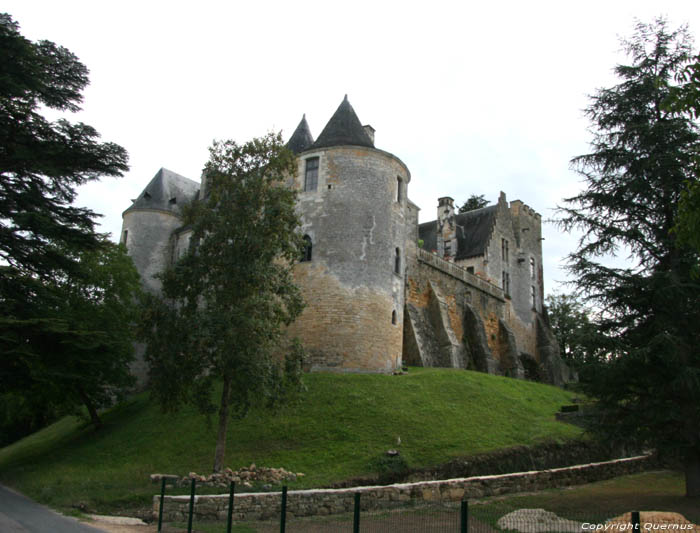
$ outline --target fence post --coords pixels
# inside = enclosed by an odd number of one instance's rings
[[[187,531],[190,533],[192,532],[193,515],[194,507],[195,495],[195,491],[196,479],[192,477],[191,484],[191,490],[189,508],[188,527]]]
[[[461,505],[461,512],[460,529],[461,533],[468,533],[468,500],[462,500]]]
[[[640,515],[639,511],[632,511],[631,514],[631,520],[634,532],[639,532],[640,530]]]
[[[359,533],[360,519],[360,507],[361,493],[357,492],[354,495],[354,505],[353,528],[353,533]]]
[[[285,533],[286,525],[286,517],[287,495],[287,486],[283,486],[282,491],[281,513],[280,524],[280,533]]]
[[[166,479],[164,476],[161,480],[161,489],[159,509],[158,522],[158,527],[157,531],[160,533],[162,528],[162,522],[163,510],[165,490],[166,483]]]
[[[228,505],[227,528],[227,533],[231,533],[232,525],[232,517],[234,502],[235,482],[231,480],[230,487],[229,500]]]

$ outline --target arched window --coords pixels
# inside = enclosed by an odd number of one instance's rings
[[[395,250],[394,271],[394,273],[400,275],[401,271],[401,262],[400,249],[397,247]]]
[[[393,310],[392,313],[392,324],[395,325],[397,324],[397,314],[396,310]]]
[[[302,255],[301,262],[307,262],[311,261],[312,257],[312,239],[307,235],[303,236],[304,243],[304,247]]]

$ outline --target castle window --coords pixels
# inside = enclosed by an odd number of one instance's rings
[[[123,233],[122,244],[126,246],[127,244],[128,234],[128,230],[124,230]]]
[[[396,200],[399,204],[400,203],[402,202],[403,194],[402,190],[403,182],[401,178],[397,176],[397,193]]]
[[[508,240],[504,239],[502,239],[502,259],[504,262],[508,262],[509,258],[509,244]]]
[[[531,298],[532,308],[535,309],[536,309],[536,290],[535,286],[531,286]]]
[[[535,279],[535,259],[531,257],[530,260],[530,273],[531,279]]]
[[[508,295],[510,294],[510,284],[509,273],[504,270],[502,273],[502,287],[505,294]]]
[[[304,242],[304,246],[302,255],[301,262],[307,262],[311,261],[312,257],[312,240],[308,235],[304,235],[303,238]]]
[[[474,274],[474,268],[473,266],[469,266],[468,268],[467,266],[467,272],[471,274]]]
[[[395,325],[397,324],[397,315],[396,310],[393,310],[392,313],[392,324]]]
[[[313,191],[317,190],[318,180],[319,159],[320,158],[316,157],[306,159],[305,176],[304,191]]]
[[[400,275],[401,269],[401,264],[400,249],[397,247],[395,250],[394,271],[395,274]]]

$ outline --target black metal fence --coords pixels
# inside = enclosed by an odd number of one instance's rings
[[[700,533],[700,527],[686,520],[684,516],[673,513],[656,512],[652,513],[628,512],[610,516],[610,510],[561,510],[554,512],[543,509],[517,509],[494,502],[470,505],[467,501],[423,503],[390,510],[365,508],[360,491],[353,494],[352,512],[331,515],[328,509],[319,508],[316,517],[297,517],[288,511],[288,490],[284,486],[280,498],[280,511],[278,519],[242,523],[233,521],[235,506],[235,483],[230,483],[226,525],[207,523],[205,531],[273,533],[321,532],[356,533],[436,533],[449,532],[490,533],[500,531],[527,533],[622,533],[628,532],[653,533],[669,532]],[[195,530],[195,515],[194,510],[196,481],[192,479],[191,484],[187,525],[187,532],[202,531],[199,527]],[[162,479],[158,524],[158,532],[163,531],[163,509],[166,480]],[[178,524],[181,532],[185,524]]]

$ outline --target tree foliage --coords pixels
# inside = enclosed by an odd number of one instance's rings
[[[111,143],[100,143],[98,133],[88,125],[61,120],[50,122],[39,113],[42,107],[71,112],[78,111],[82,99],[81,92],[88,82],[87,70],[70,51],[49,41],[32,42],[20,35],[18,26],[8,14],[0,14],[0,200],[0,341],[4,356],[0,364],[0,394],[8,393],[45,398],[45,402],[73,405],[75,396],[81,396],[91,406],[99,406],[115,387],[125,383],[122,370],[112,371],[128,359],[120,335],[127,342],[128,309],[133,291],[133,267],[125,256],[95,231],[95,212],[72,205],[78,186],[104,175],[118,176],[128,169],[125,149]]]
[[[56,276],[51,279],[36,280],[30,291],[26,292],[27,282],[14,285],[25,293],[3,302],[3,316],[0,320],[0,344],[5,355],[4,373],[8,378],[3,388],[26,397],[44,398],[57,413],[65,413],[85,405],[94,427],[100,427],[99,408],[110,405],[135,381],[128,368],[133,356],[134,326],[141,280],[124,248],[105,240],[98,249],[71,254],[81,269],[81,276]],[[3,284],[15,280],[3,278]],[[3,286],[5,294],[12,290]]]
[[[678,454],[685,464],[687,495],[700,495],[700,286],[690,275],[698,253],[682,244],[673,231],[680,200],[689,183],[697,183],[697,176],[690,171],[700,135],[691,117],[667,111],[663,105],[678,73],[684,69],[691,56],[691,42],[685,27],[671,32],[662,18],[651,24],[637,23],[635,35],[622,42],[631,62],[614,68],[621,83],[613,87],[598,90],[586,112],[593,125],[592,152],[573,158],[572,165],[584,179],[586,187],[580,194],[565,200],[567,206],[561,209],[561,225],[568,230],[576,228],[583,232],[576,251],[568,257],[568,267],[579,289],[600,308],[599,329],[606,341],[606,356],[596,366],[583,386],[599,400],[599,430],[609,439],[657,446],[662,451]],[[623,252],[629,255],[629,267],[611,266],[604,256]]]
[[[162,297],[150,295],[144,325],[144,339],[148,342],[147,356],[153,393],[165,409],[175,409],[184,403],[195,403],[204,414],[216,410],[212,397],[216,382],[223,382],[218,405],[219,425],[214,471],[223,467],[227,426],[230,415],[243,415],[255,401],[273,402],[298,383],[301,352],[299,345],[292,345],[284,362],[274,357],[282,341],[284,327],[294,320],[304,307],[300,292],[293,282],[292,267],[301,255],[304,243],[298,231],[300,222],[295,209],[296,193],[286,183],[296,170],[295,156],[283,146],[279,135],[270,134],[240,145],[232,141],[215,143],[204,171],[203,196],[184,211],[183,216],[192,233],[190,250],[171,268],[162,273]]]
[[[574,294],[556,293],[547,296],[546,300],[548,317],[552,329],[556,337],[561,351],[561,355],[565,362],[573,369],[580,373],[587,365],[600,360],[601,342],[596,324],[591,320],[592,311]]]
[[[700,54],[695,56],[693,62],[680,72],[676,77],[681,86],[671,88],[669,96],[665,102],[668,109],[681,114],[689,114],[697,120],[700,116]],[[689,182],[687,190],[682,193],[679,208],[676,230],[680,239],[700,252],[700,179],[693,182]],[[700,177],[700,149],[695,154],[693,162],[693,171],[696,177]],[[700,276],[700,268],[696,272]]]
[[[474,210],[480,209],[488,205],[488,201],[485,199],[484,195],[475,195],[473,194],[467,199],[463,205],[459,207],[458,212],[463,213]]]

